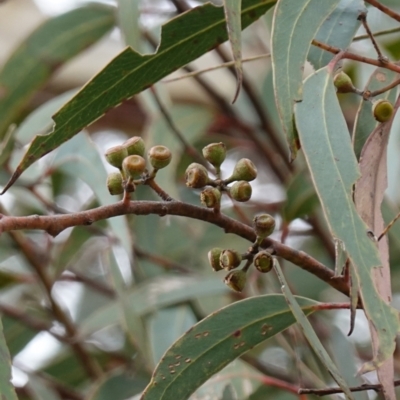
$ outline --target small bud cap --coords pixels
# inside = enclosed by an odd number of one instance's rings
[[[379,99],[373,104],[372,111],[375,119],[380,122],[385,122],[389,120],[392,116],[394,111],[393,105],[388,101],[383,99]]]
[[[219,261],[220,263],[221,268],[228,270],[231,270],[238,267],[242,261],[242,257],[240,253],[235,250],[223,250],[220,255]]]
[[[142,138],[138,136],[134,136],[123,143],[123,146],[126,147],[128,155],[138,155],[143,157],[145,152],[145,144]]]
[[[106,160],[109,164],[117,168],[121,169],[123,161],[128,155],[127,151],[125,147],[121,145],[120,145],[109,148],[106,152],[105,155]]]
[[[203,165],[196,163],[191,163],[186,170],[185,174],[186,186],[193,188],[202,188],[208,184],[209,180],[208,173],[206,169]]]
[[[273,261],[272,257],[270,253],[266,251],[259,251],[255,256],[253,262],[257,270],[263,273],[268,273],[266,272],[272,271],[271,270],[273,266]]]
[[[213,188],[209,187],[203,190],[200,195],[200,199],[202,204],[208,208],[214,208],[219,206],[220,204],[221,197],[221,193],[217,188]]]
[[[225,159],[226,157],[226,148],[225,144],[221,142],[222,143],[212,143],[203,148],[202,153],[205,159],[213,165],[214,167],[219,168]]]
[[[345,72],[341,71],[334,76],[333,82],[336,88],[338,93],[350,93],[354,92],[355,88],[354,87],[351,79]]]
[[[146,163],[143,157],[142,157],[138,155],[130,155],[124,159],[122,167],[124,172],[126,176],[131,178],[134,179],[138,178],[144,171],[146,167]]]
[[[240,202],[245,202],[249,200],[250,200],[252,193],[252,188],[250,184],[246,181],[238,181],[233,184],[230,188],[230,193],[233,199]]]
[[[124,190],[123,187],[122,177],[120,173],[118,172],[113,172],[108,175],[107,180],[107,187],[111,195],[117,195],[122,194]]]
[[[239,160],[236,164],[233,172],[231,177],[227,180],[231,181],[239,181],[241,180],[250,182],[251,181],[257,178],[257,170],[253,162],[246,158],[244,158]]]
[[[264,238],[272,234],[275,228],[275,220],[271,215],[264,213],[266,214],[262,214],[256,215],[253,219],[253,227],[255,232],[258,237],[263,238]]]
[[[153,147],[149,150],[148,155],[150,162],[153,167],[154,168],[158,170],[164,168],[169,165],[170,161],[171,161],[172,155],[171,151],[166,147],[161,145],[158,145]]]
[[[208,253],[208,260],[211,266],[214,271],[219,271],[223,268],[220,265],[220,256],[223,250],[224,249],[218,248],[212,248]]]
[[[242,292],[245,286],[247,278],[246,276],[246,272],[242,270],[235,270],[237,271],[232,271],[225,277],[224,282],[226,285],[235,291],[240,292]]]

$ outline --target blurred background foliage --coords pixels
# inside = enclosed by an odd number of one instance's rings
[[[262,294],[280,293],[279,284],[273,274],[261,275],[253,269],[245,293],[237,295],[223,285],[223,274],[213,272],[207,264],[207,251],[214,246],[245,251],[249,245],[244,240],[203,222],[169,216],[161,218],[152,215],[143,217],[120,217],[88,227],[78,227],[67,230],[54,239],[41,232],[13,232],[2,235],[0,243],[0,310],[13,365],[13,381],[20,399],[49,400],[59,399],[114,400],[137,399],[149,380],[152,371],[168,347],[195,323],[211,313],[239,299]],[[0,82],[13,82],[12,95],[1,93],[8,101],[0,107],[1,157],[0,185],[5,185],[34,135],[48,132],[52,125],[51,117],[69,98],[128,44],[143,53],[152,53],[159,37],[160,25],[181,11],[181,1],[158,0],[93,2],[88,5],[80,0],[9,0],[0,4],[0,63],[7,66],[0,72]],[[284,142],[274,101],[270,63],[267,57],[244,63],[245,84],[236,103],[231,104],[235,88],[235,74],[227,68],[172,82],[159,82],[155,87],[164,106],[189,144],[199,150],[208,143],[223,141],[230,151],[223,167],[227,175],[238,158],[247,157],[254,161],[259,171],[251,201],[241,206],[224,200],[223,212],[248,224],[256,212],[269,212],[275,216],[279,226],[272,237],[309,254],[334,269],[334,245],[325,226],[319,204],[301,154],[294,164],[288,165]],[[102,118],[29,169],[1,200],[1,212],[13,215],[49,214],[78,211],[115,202],[106,190],[105,181],[109,166],[104,162],[103,151],[135,135],[142,136],[148,146],[163,144],[173,150],[173,163],[159,174],[158,182],[171,196],[193,204],[199,204],[199,193],[185,187],[183,173],[191,158],[167,123],[151,92],[145,91],[106,113]],[[295,395],[263,383],[262,376],[270,376],[300,385],[316,387],[332,382],[297,328],[293,327],[265,342],[231,364],[211,379],[192,396],[191,400],[221,400],[296,399]],[[362,383],[354,374],[361,363],[371,357],[366,320],[358,314],[355,333],[348,339],[348,311],[332,311],[312,317],[311,322],[350,385]],[[293,293],[321,301],[346,301],[343,296],[318,279],[287,262],[282,263]],[[389,187],[383,209],[386,222],[396,216],[400,204],[399,161],[400,120],[396,117],[389,146]],[[272,11],[243,32],[243,58],[268,53]],[[230,60],[230,47],[223,45],[170,76],[175,78],[193,70],[200,70]],[[399,306],[400,258],[399,253],[400,225],[395,225],[390,233],[394,304]],[[364,87],[374,67],[347,62],[344,67],[358,87]],[[340,99],[350,131],[361,100],[354,95],[343,95]],[[369,8],[368,21],[373,31],[397,27],[395,23],[375,9]],[[378,37],[386,55],[399,59],[400,33]],[[91,377],[73,343],[82,343],[85,353],[101,371],[100,378]],[[66,329],[49,301],[49,292],[71,321],[74,331]],[[352,45],[360,53],[373,57],[374,52],[369,40],[359,40]],[[137,199],[157,199],[146,187],[139,187]],[[378,398],[377,393],[357,394],[357,399]],[[400,375],[400,357],[395,353],[396,374]],[[382,1],[399,11],[398,1]],[[35,55],[34,48],[41,50],[46,62]],[[309,63],[306,74],[313,70]]]

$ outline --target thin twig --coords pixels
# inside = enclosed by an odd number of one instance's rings
[[[232,61],[230,61],[218,65],[200,70],[194,71],[190,73],[180,76],[173,78],[166,79],[161,81],[163,83],[168,83],[175,82],[180,80],[194,77],[205,73],[214,71],[220,69],[234,66],[236,62]],[[259,55],[242,59],[242,63],[258,60],[263,58],[267,58],[271,56],[270,53],[267,53]]]
[[[387,91],[399,85],[400,83],[400,78],[399,78],[395,80],[390,84],[380,89],[373,92],[369,93],[369,97],[374,97],[386,92]]]
[[[396,33],[400,32],[400,27],[396,27],[396,28],[389,29],[375,32],[373,34],[374,37],[377,37],[389,34]],[[369,39],[370,36],[367,34],[363,34],[365,35],[361,35],[354,37],[353,42]]]
[[[376,41],[371,31],[367,22],[367,16],[366,12],[362,12],[357,19],[361,21],[361,22],[369,37],[377,53],[379,61],[383,62],[387,62],[388,60],[387,59],[382,53],[377,42]]]
[[[400,66],[394,63],[390,62],[384,62],[374,59],[362,56],[352,53],[346,50],[341,58],[349,59],[376,66],[385,68],[392,71],[400,73]],[[343,51],[339,48],[323,43],[314,39],[311,43],[315,46],[329,52],[333,54],[337,54]]]
[[[386,227],[383,231],[378,237],[377,240],[380,241],[385,234],[389,231],[394,224],[400,217],[400,211],[395,217]]]
[[[81,343],[77,339],[78,334],[74,324],[66,312],[62,308],[55,299],[52,294],[52,288],[53,284],[50,276],[44,268],[45,264],[43,256],[29,239],[25,238],[21,232],[10,231],[9,234],[16,243],[37,274],[43,285],[46,291],[47,296],[50,302],[55,319],[64,325],[73,350],[88,374],[92,379],[96,379],[100,376],[101,372],[100,368],[96,362],[86,351]],[[2,218],[8,218],[4,214]]]
[[[335,388],[317,389],[307,388],[303,388],[299,389],[298,394],[313,394],[319,396],[324,396],[334,394],[343,393],[342,389],[338,387],[333,387]],[[348,388],[352,392],[357,392],[371,390],[378,392],[382,390],[382,384],[364,384],[359,386]],[[400,386],[400,380],[394,380],[394,386]]]
[[[370,4],[397,21],[400,22],[400,14],[391,9],[384,5],[379,2],[380,1],[374,0],[365,0],[365,2]]]
[[[156,102],[161,113],[177,139],[180,141],[184,148],[185,152],[197,162],[203,165],[207,165],[204,159],[200,154],[186,139],[183,133],[179,129],[176,125],[167,109],[164,106],[154,86],[153,85],[150,89]]]
[[[176,215],[201,220],[223,228],[226,233],[233,233],[253,243],[257,237],[252,228],[221,213],[215,213],[210,209],[176,201],[166,202],[142,201],[131,201],[128,205],[121,202],[71,214],[44,216],[35,215],[18,217],[6,216],[0,216],[0,232],[29,229],[44,230],[54,237],[68,227],[76,226],[89,225],[97,221],[128,214],[145,215],[154,214],[162,216],[169,215]],[[275,251],[276,255],[285,259],[320,278],[334,288],[347,295],[350,293],[347,283],[341,279],[332,279],[334,275],[333,271],[302,251],[296,250],[270,238],[266,238],[263,243],[263,247],[272,247]]]

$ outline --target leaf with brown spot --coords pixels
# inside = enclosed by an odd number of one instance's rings
[[[187,400],[192,393],[213,375],[238,357],[255,346],[291,326],[296,321],[285,300],[284,296],[276,294],[249,298],[232,304],[205,318],[188,331],[169,348],[154,371],[152,379],[141,397],[142,400]],[[301,308],[306,315],[311,314],[318,303],[308,298],[296,297]],[[177,365],[176,359],[178,355],[185,361]],[[239,331],[240,336],[236,336]]]
[[[361,178],[356,182],[354,196],[357,211],[372,232],[377,236],[384,230],[384,224],[381,209],[384,193],[387,187],[387,147],[391,128],[395,113],[390,120],[377,126],[369,136],[361,152],[360,161]],[[376,289],[379,294],[386,303],[390,305],[392,296],[390,274],[388,241],[386,235],[378,243],[378,248],[382,264],[381,268],[374,268],[372,274]],[[383,365],[378,368],[378,375],[380,382],[384,388],[385,399],[396,400],[393,384],[394,378],[394,369],[393,358],[389,358]],[[377,331],[380,327],[376,327],[370,320],[373,352],[375,356],[378,356],[379,350],[379,343]],[[400,107],[400,97],[395,104],[395,111]]]

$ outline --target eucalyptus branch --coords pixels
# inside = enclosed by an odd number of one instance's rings
[[[45,265],[44,261],[46,256],[36,248],[36,246],[20,232],[15,232],[11,230],[9,234],[19,247],[35,271],[44,287],[48,298],[50,302],[54,317],[58,321],[65,327],[67,336],[73,350],[85,369],[89,377],[95,379],[99,377],[101,373],[100,369],[96,362],[86,351],[82,344],[77,339],[78,334],[75,326],[69,315],[65,312],[52,295],[52,290],[53,284],[51,279],[44,267]],[[3,215],[2,218],[13,218]]]
[[[71,214],[44,216],[37,215],[17,217],[2,215],[0,219],[0,232],[7,232],[15,230],[43,230],[53,236],[57,236],[61,232],[67,228],[75,226],[85,226],[90,225],[97,221],[128,214],[143,215],[155,214],[160,216],[171,215],[181,216],[204,221],[223,228],[226,233],[233,233],[253,243],[256,239],[256,234],[252,228],[221,213],[214,213],[213,210],[176,201],[166,202],[142,201],[132,201],[127,204],[121,202]],[[289,247],[270,238],[266,238],[263,243],[263,247],[272,247],[276,255],[285,259],[316,276],[347,296],[349,292],[348,284],[341,278],[332,279],[334,275],[333,271],[306,253]]]
[[[319,389],[313,389],[311,388],[307,389],[305,388],[299,389],[298,394],[313,394],[319,396],[324,396],[334,394],[343,393],[342,389],[338,387],[333,388]],[[382,390],[382,384],[364,384],[359,386],[349,388],[351,392],[357,392],[371,390],[378,392]],[[400,380],[395,380],[393,384],[396,386],[400,386]]]
[[[341,58],[345,59],[349,59],[376,66],[385,68],[392,71],[400,73],[400,66],[392,62],[388,61],[389,62],[384,62],[374,59],[362,56],[345,50]],[[339,48],[323,43],[314,39],[311,43],[315,46],[329,52],[333,54],[337,54],[343,51]]]
[[[373,34],[374,37],[377,37],[400,32],[400,27],[396,27],[396,28],[389,29],[375,32]],[[361,35],[354,37],[353,42],[362,40],[369,39],[370,36],[367,34],[363,34],[365,35]]]
[[[380,3],[379,1],[375,0],[365,0],[365,2],[375,7],[392,18],[399,22],[400,22],[400,14],[396,12],[388,7]]]
[[[374,97],[386,92],[400,84],[400,78],[396,79],[393,82],[386,86],[380,89],[373,92],[369,93],[369,97]]]
[[[370,39],[373,45],[378,56],[378,60],[382,62],[387,62],[388,60],[387,59],[382,53],[377,42],[376,41],[371,31],[367,22],[366,16],[366,12],[363,12],[359,15],[358,20],[360,20]]]

